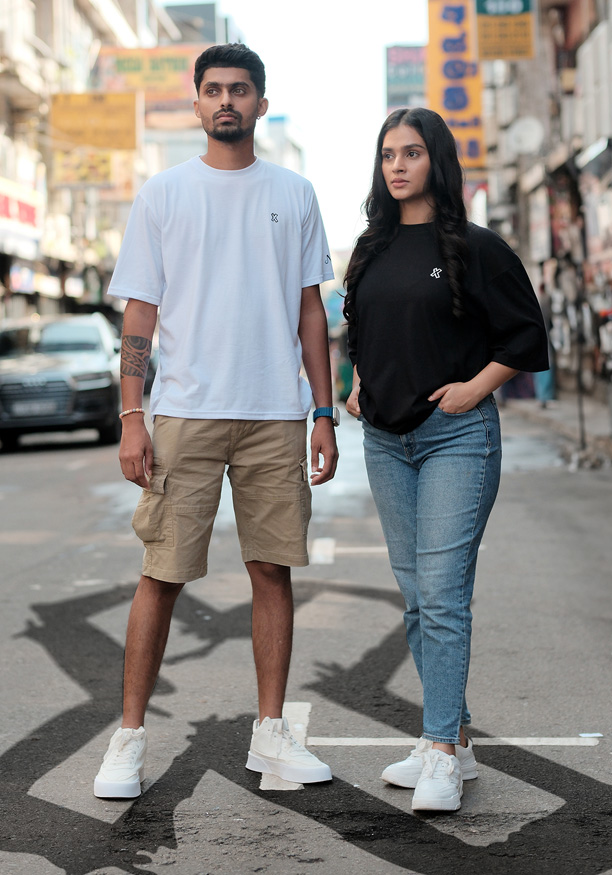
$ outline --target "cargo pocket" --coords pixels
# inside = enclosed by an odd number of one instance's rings
[[[302,474],[300,489],[300,494],[299,498],[301,515],[302,533],[305,537],[307,535],[309,523],[311,518],[311,497],[312,495],[308,475],[308,462],[307,455],[300,460],[300,466]]]
[[[132,519],[132,526],[136,534],[145,545],[154,544],[162,544],[166,546],[173,546],[172,508],[168,506],[165,492],[166,480],[169,472],[165,469],[154,465],[153,471],[150,482],[149,489],[143,491]]]

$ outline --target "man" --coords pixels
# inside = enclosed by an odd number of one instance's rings
[[[306,535],[311,506],[305,441],[306,419],[313,396],[316,408],[311,443],[312,485],[332,479],[337,460],[326,320],[318,285],[333,276],[323,227],[313,189],[303,177],[254,157],[255,121],[267,112],[264,65],[245,45],[211,46],[196,60],[194,109],[208,137],[208,152],[148,179],[135,200],[109,293],[127,300],[122,338],[122,437],[119,457],[124,477],[144,488],[132,525],[145,546],[143,571],[131,609],[126,638],[122,727],[114,734],[94,786],[96,796],[133,798],[140,794],[146,747],[144,716],[163,658],[174,604],[184,583],[206,575],[208,546],[226,466],[231,483],[238,533],[253,592],[252,639],[258,687],[259,719],[255,721],[246,767],[297,782],[331,780],[330,768],[296,742],[281,714],[291,654],[293,619],[290,566],[307,566]],[[152,441],[145,426],[141,395],[159,308],[159,365],[151,395]],[[298,375],[303,361],[310,385]]]

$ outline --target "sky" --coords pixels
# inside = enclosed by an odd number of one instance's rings
[[[385,0],[381,5],[343,0],[219,0],[219,10],[233,18],[247,45],[259,54],[266,67],[267,81],[266,95],[270,102],[269,115],[286,115],[298,131],[305,153],[305,174],[315,186],[331,249],[349,249],[364,226],[360,208],[369,190],[377,136],[385,116],[386,45],[399,44],[421,45],[427,42],[427,0]]]

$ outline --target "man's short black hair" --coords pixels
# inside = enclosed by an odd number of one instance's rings
[[[194,81],[197,94],[199,95],[200,86],[207,69],[213,67],[227,68],[232,67],[246,69],[249,73],[252,81],[260,98],[264,96],[265,90],[265,67],[259,56],[245,45],[240,43],[233,43],[213,46],[204,51],[197,59],[195,64]]]

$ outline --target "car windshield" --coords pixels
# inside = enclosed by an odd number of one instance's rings
[[[101,349],[101,342],[99,332],[95,326],[64,323],[51,323],[43,328],[36,347],[39,352],[88,351]]]
[[[34,352],[49,353],[76,351],[97,351],[102,349],[101,336],[96,326],[82,324],[72,324],[59,322],[36,327],[30,326],[0,331],[0,358],[14,357]]]

